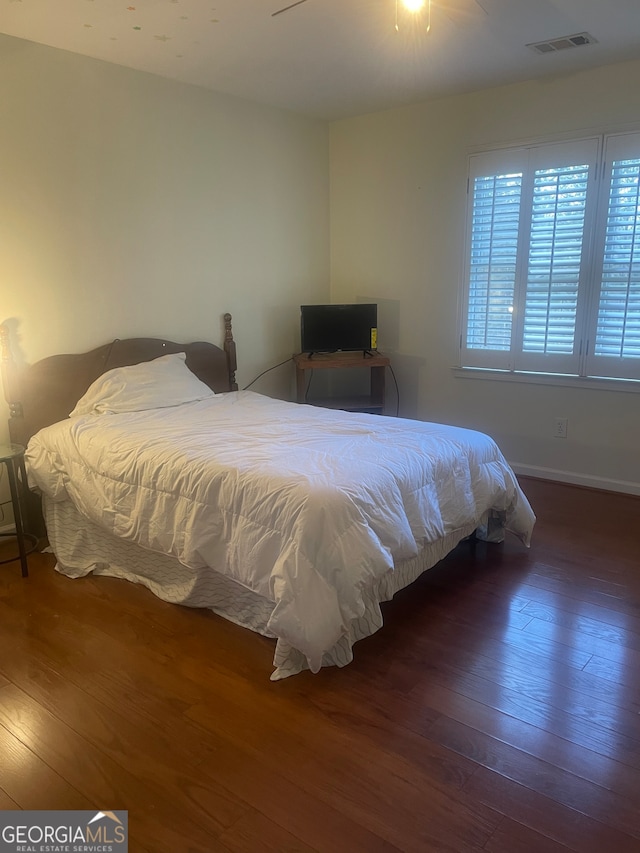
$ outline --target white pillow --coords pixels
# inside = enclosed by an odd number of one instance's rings
[[[122,413],[177,406],[184,403],[206,399],[215,395],[213,391],[196,377],[186,365],[186,354],[182,352],[166,355],[141,364],[111,369],[95,380],[70,413],[70,417],[87,414]]]

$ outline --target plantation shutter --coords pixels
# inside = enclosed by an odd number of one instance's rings
[[[517,338],[520,344],[515,359],[515,369],[555,373],[578,374],[580,369],[580,346],[586,306],[586,292],[584,285],[588,271],[589,251],[588,228],[595,199],[595,180],[598,146],[596,138],[583,141],[531,148],[526,199],[527,232],[523,236],[527,255],[522,273],[518,298]]]
[[[597,269],[597,304],[594,309],[595,321],[591,326],[588,371],[591,375],[640,379],[640,134],[624,134],[609,137],[606,144],[602,212],[597,231],[597,255],[599,262]]]
[[[465,263],[461,309],[461,366],[533,373],[640,380],[640,131],[556,143],[507,148],[475,155],[470,158]]]
[[[516,279],[523,171],[527,152],[512,150],[495,154],[478,155],[471,158],[468,198],[468,232],[467,239],[465,316],[461,343],[464,365],[507,369],[511,366],[513,308]]]

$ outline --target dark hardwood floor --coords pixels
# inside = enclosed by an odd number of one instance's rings
[[[129,809],[130,849],[149,853],[299,851],[459,851],[463,853],[638,852],[640,841],[640,499],[521,478],[538,518],[530,551],[510,537],[502,546],[479,544],[474,555],[467,543],[384,607],[386,624],[376,635],[358,644],[352,665],[270,683],[273,643],[208,613],[165,604],[141,587],[108,578],[67,579],[55,573],[51,555],[31,555],[29,579],[20,578],[19,562],[0,566],[0,809]]]

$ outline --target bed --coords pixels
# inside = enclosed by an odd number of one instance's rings
[[[238,391],[235,379],[236,357],[230,315],[224,315],[224,347],[202,342],[187,344],[155,339],[117,340],[86,354],[52,356],[22,370],[13,361],[6,337],[3,342],[3,376],[11,413],[11,440],[25,445],[29,484],[40,497],[48,538],[60,572],[74,578],[89,574],[114,576],[143,584],[165,601],[209,610],[275,641],[273,680],[352,661],[354,643],[382,627],[381,605],[471,535],[499,543],[509,531],[528,546],[536,518],[509,465],[492,439],[472,430],[377,415],[340,412],[272,399],[251,391]]]

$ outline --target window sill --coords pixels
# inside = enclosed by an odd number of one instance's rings
[[[520,371],[513,371],[479,368],[455,367],[452,372],[456,378],[466,379],[510,382],[556,386],[605,391],[640,393],[640,381],[634,380],[550,374],[537,373]]]

